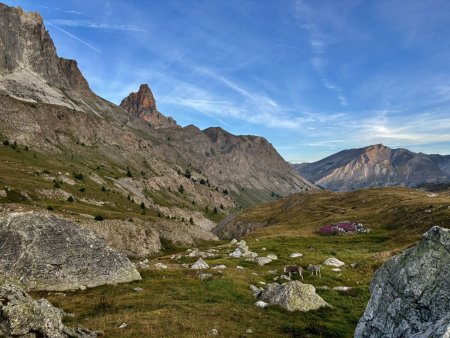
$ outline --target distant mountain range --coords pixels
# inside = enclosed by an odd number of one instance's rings
[[[421,153],[416,153],[403,148],[393,149],[378,143],[364,148],[344,150],[313,163],[292,164],[292,166],[299,174],[312,181],[323,188],[335,191],[349,191],[362,188],[385,186],[400,186],[415,187],[423,184],[445,182],[450,180],[450,155],[445,156],[436,154],[429,155]]]

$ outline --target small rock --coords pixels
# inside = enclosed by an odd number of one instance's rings
[[[327,259],[322,263],[325,265],[337,267],[340,267],[345,265],[345,263],[337,259],[337,258],[332,257]]]
[[[250,287],[250,288],[253,293],[255,297],[259,297],[258,296],[261,292],[260,288],[256,287],[256,286],[251,284]]]
[[[268,250],[264,247],[260,250],[264,251]]]
[[[143,290],[143,288],[139,287],[135,287],[137,288],[133,288],[133,291],[138,292],[142,292]]]
[[[218,330],[216,329],[212,329],[207,332],[209,334],[207,335],[217,336],[218,334]]]
[[[250,274],[257,276],[259,276],[259,274],[255,272],[253,272]]]
[[[202,280],[206,280],[212,278],[213,275],[209,273],[201,273],[197,276]]]
[[[261,282],[257,282],[262,285],[266,285],[267,283],[263,281],[259,281]]]
[[[303,254],[301,253],[291,253],[289,257],[292,258],[304,257],[303,256]]]
[[[320,286],[315,289],[329,290],[330,288],[327,286]]]
[[[353,268],[354,268],[358,265],[355,263],[353,263],[349,265]]]
[[[340,291],[348,291],[352,289],[352,287],[344,286],[340,286],[336,287],[333,287],[333,290]]]
[[[236,266],[237,269],[244,269],[244,267],[240,266]]]
[[[254,305],[260,308],[266,308],[269,304],[265,302],[260,300],[261,301],[257,301]]]
[[[208,269],[209,267],[209,265],[201,258],[195,262],[191,267],[191,269]]]
[[[232,239],[230,243],[232,244],[236,244],[238,241],[236,239]]]
[[[189,268],[189,264],[185,263],[184,263],[180,265],[184,268]]]
[[[427,209],[426,208],[425,213],[432,213],[432,210],[431,209]]]
[[[167,269],[167,265],[166,265],[162,263],[159,262],[153,265],[158,269]]]
[[[277,276],[273,278],[273,281],[276,281],[280,278]]]
[[[277,275],[277,270],[270,270],[266,273],[273,275]]]
[[[249,329],[246,330],[247,335],[248,334],[252,334],[253,332],[253,330],[249,328]]]
[[[80,285],[79,288],[79,289],[83,291],[87,289],[88,288],[84,285]]]
[[[273,254],[269,254],[265,257],[272,259],[270,260],[277,260],[278,259],[277,255]]]
[[[332,268],[334,269],[330,269],[335,272],[338,272],[343,271],[339,268]]]
[[[262,266],[271,262],[273,262],[271,261],[273,260],[268,257],[257,257],[255,260],[258,265]]]
[[[289,281],[292,279],[290,277],[285,275],[281,275],[280,278],[281,279],[287,280]]]
[[[227,267],[227,266],[222,264],[220,265],[216,265],[211,268],[213,269],[226,269]]]
[[[122,329],[123,329],[127,327],[129,325],[127,323],[123,323],[117,328]]]

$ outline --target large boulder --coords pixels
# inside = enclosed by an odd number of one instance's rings
[[[104,240],[93,233],[81,229],[78,224],[53,217],[49,217],[31,213],[12,213],[0,219],[0,282],[10,282],[24,287],[28,290],[46,290],[59,291],[98,286],[99,285],[133,281],[141,278],[138,272],[133,266],[125,255],[117,252],[107,246]]]
[[[316,310],[322,307],[330,306],[315,292],[315,286],[308,284],[304,284],[299,281],[293,281],[281,285],[274,283],[269,284],[265,290],[259,295],[259,299],[269,303],[278,305],[289,311],[299,310],[304,312],[312,310]]]
[[[378,269],[370,286],[371,297],[364,314],[361,318],[355,331],[355,337],[450,337],[450,235],[449,230],[438,227],[432,227],[423,237],[419,244],[388,260]]]
[[[62,318],[67,315],[61,309],[53,307],[46,299],[34,300],[26,293],[18,287],[13,285],[0,286],[0,337],[19,337],[36,338],[40,337],[57,338],[69,337],[74,338],[80,338],[97,337],[97,333],[81,327],[74,329],[66,327],[62,322]]]

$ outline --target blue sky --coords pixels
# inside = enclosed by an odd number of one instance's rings
[[[272,143],[286,160],[293,162],[314,161],[346,148],[359,147],[377,143],[429,153],[450,154],[450,0],[346,1],[292,0],[195,0],[145,1],[3,0],[10,5],[21,5],[24,9],[40,12],[52,36],[60,56],[76,59],[95,93],[117,104],[142,83],[148,83],[153,90],[160,112],[175,118],[182,125],[195,124],[201,128],[220,126],[233,133],[262,135]]]

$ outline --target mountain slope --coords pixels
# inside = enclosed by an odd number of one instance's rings
[[[293,164],[293,166],[300,174],[327,189],[337,191],[346,191],[374,186],[407,186],[412,187],[427,182],[442,182],[450,179],[450,156],[434,155],[428,155],[421,153],[415,153],[403,148],[393,149],[380,144],[358,149],[345,150],[313,163]]]
[[[82,172],[86,178],[74,182],[86,184],[109,191],[148,210],[145,217],[166,217],[185,224],[188,220],[208,230],[232,209],[273,199],[273,193],[283,196],[317,187],[302,178],[285,162],[265,139],[252,136],[235,136],[215,127],[202,131],[194,126],[179,127],[174,120],[159,113],[150,88],[145,85],[125,99],[120,107],[99,97],[91,91],[87,82],[78,68],[76,61],[59,58],[52,41],[39,15],[0,4],[0,117],[0,135],[3,142],[14,145],[14,149],[22,152],[12,153],[5,148],[2,157],[10,158],[8,175],[2,175],[0,183],[12,191],[17,190],[30,198],[29,203],[44,203],[39,189],[49,184],[43,182],[50,176],[55,182],[55,189],[61,179],[72,180]],[[116,214],[104,206],[81,203],[83,192],[73,190],[69,184],[62,189],[74,196],[74,204],[64,204],[65,210],[81,210],[86,214],[105,213]],[[91,197],[104,202],[122,205],[114,196],[95,192]],[[38,160],[32,161],[24,151],[31,150]],[[53,204],[61,198],[52,197],[44,201]],[[21,173],[25,163],[34,170]],[[126,217],[127,208],[124,203],[122,217]],[[33,176],[33,171],[41,174]]]

